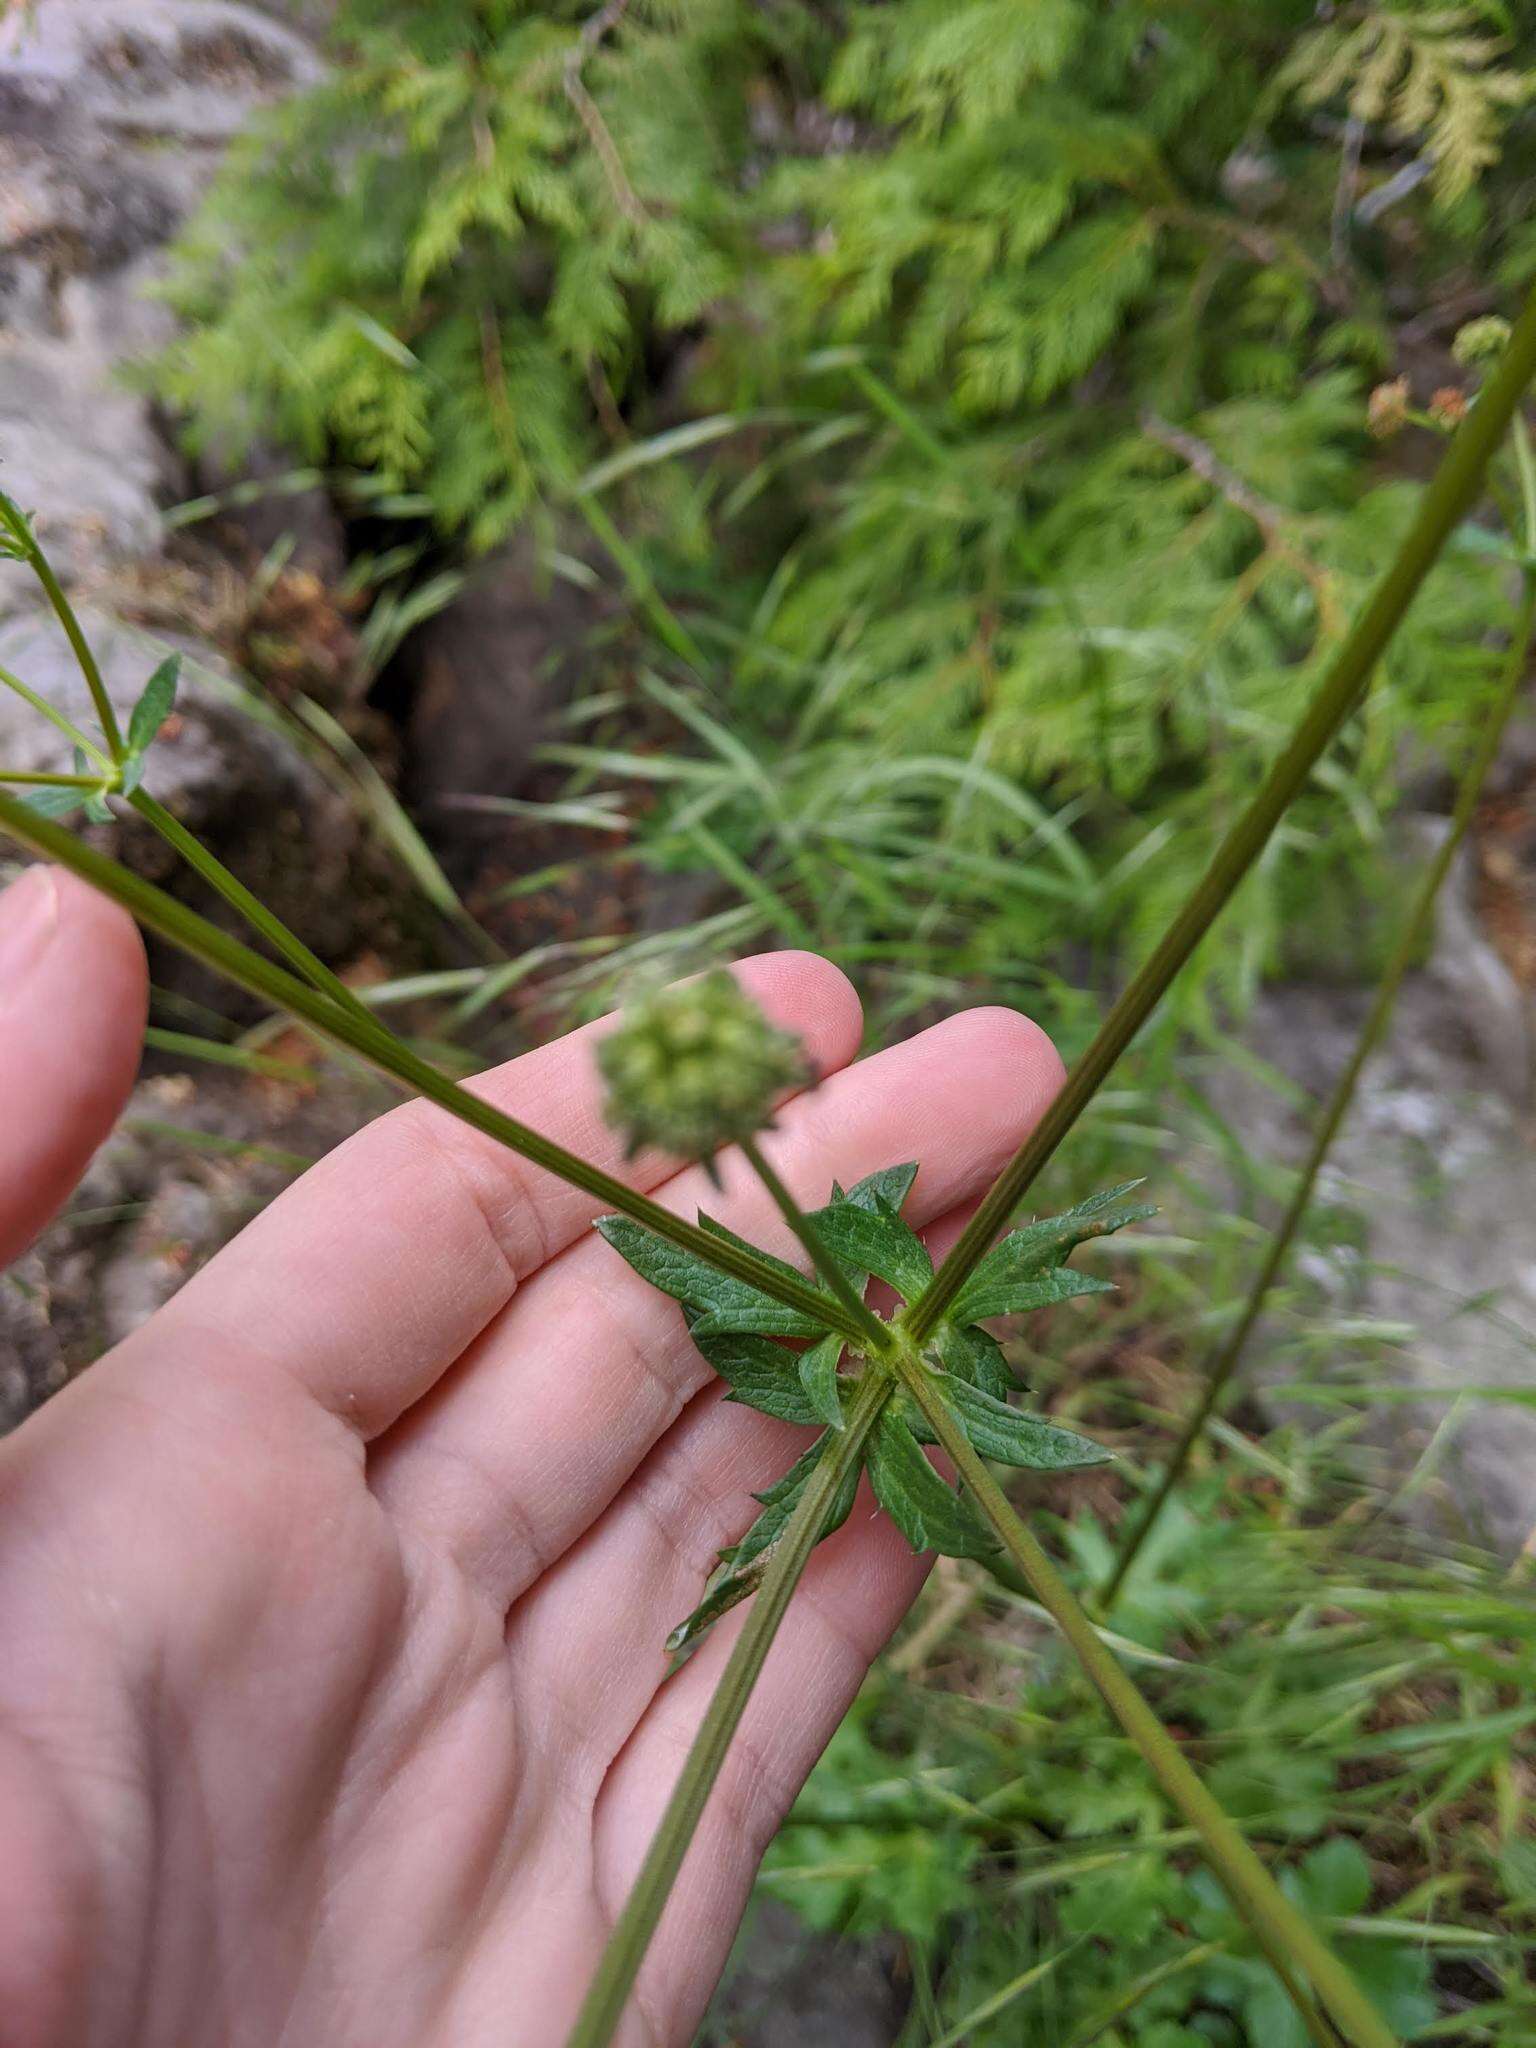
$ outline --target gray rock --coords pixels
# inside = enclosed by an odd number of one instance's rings
[[[320,75],[319,61],[301,35],[251,8],[218,0],[40,0],[0,24],[0,482],[31,511],[61,570],[77,576],[152,553],[160,544],[159,504],[186,485],[179,466],[159,436],[149,401],[125,386],[119,369],[168,334],[168,315],[145,297],[169,240],[205,188],[223,146],[257,107]]]
[[[531,541],[523,536],[485,562],[446,609],[416,632],[403,659],[413,703],[409,727],[410,795],[426,812],[436,837],[446,829],[476,836],[472,814],[455,811],[442,800],[463,795],[506,795],[520,789],[552,713],[567,699],[585,641],[609,608],[602,591],[581,588],[541,566]]]
[[[726,1983],[700,2033],[696,2048],[825,2048],[892,2048],[905,2023],[908,1998],[896,1985],[894,1943],[833,1939],[810,1932],[787,1907],[760,1897],[755,1900],[735,1950]]]
[[[1416,1510],[1512,1554],[1536,1526],[1536,1411],[1517,1403],[1470,1397],[1456,1405],[1457,1391],[1491,1387],[1536,1392],[1536,1328],[1536,1136],[1530,1118],[1530,1026],[1525,998],[1477,928],[1464,864],[1443,892],[1435,950],[1402,991],[1390,1037],[1367,1069],[1351,1114],[1324,1170],[1323,1199],[1358,1222],[1358,1239],[1330,1249],[1302,1248],[1300,1273],[1324,1294],[1323,1316],[1340,1320],[1339,1371],[1354,1384],[1389,1372],[1401,1391],[1434,1390],[1434,1402],[1384,1402],[1373,1419],[1373,1441],[1387,1453],[1388,1486],[1405,1481],[1433,1442],[1435,1472],[1413,1488]],[[1253,1158],[1299,1162],[1314,1121],[1351,1051],[1370,1001],[1370,991],[1283,984],[1262,996],[1246,1035],[1253,1050],[1300,1085],[1310,1106],[1300,1111],[1229,1064],[1211,1076],[1212,1097]],[[1288,1375],[1276,1329],[1261,1331],[1250,1368],[1259,1378]],[[1412,1338],[1389,1347],[1361,1347],[1361,1321],[1410,1327]],[[1445,828],[1437,819],[1424,823],[1422,844]]]
[[[16,12],[0,39],[0,60],[6,77],[38,106],[69,109],[86,122],[133,138],[220,144],[237,132],[253,108],[318,77],[322,68],[309,42],[271,15],[230,0],[38,0],[36,5]]]

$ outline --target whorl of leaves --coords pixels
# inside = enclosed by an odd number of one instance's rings
[[[668,1649],[690,1648],[716,1619],[757,1590],[811,1473],[846,1421],[845,1408],[860,1373],[887,1369],[859,1358],[840,1372],[845,1341],[809,1315],[784,1307],[621,1217],[607,1217],[596,1228],[638,1273],[681,1304],[695,1345],[728,1386],[727,1398],[788,1422],[820,1427],[822,1432],[773,1487],[756,1496],[763,1510],[740,1540],[721,1553],[719,1570],[700,1606],[671,1633]],[[1000,1345],[980,1319],[1024,1313],[1108,1288],[1108,1283],[1066,1265],[1077,1246],[1152,1214],[1150,1207],[1127,1199],[1138,1184],[1131,1182],[1090,1198],[1061,1215],[1037,1220],[1007,1235],[978,1267],[927,1351],[926,1366],[975,1448],[985,1457],[1026,1469],[1063,1472],[1103,1463],[1109,1454],[1088,1439],[1008,1402],[1016,1386]],[[911,1396],[898,1387],[878,1418],[862,1458],[877,1500],[915,1550],[984,1558],[996,1546],[967,1499],[944,1480],[920,1447],[934,1440]],[[919,1169],[911,1163],[883,1169],[844,1192],[839,1186],[811,1219],[822,1243],[858,1288],[877,1275],[908,1303],[919,1295],[934,1271],[927,1250],[900,1213]],[[844,1480],[821,1533],[824,1539],[850,1512],[860,1467],[856,1464]],[[724,1228],[701,1215],[705,1228]]]

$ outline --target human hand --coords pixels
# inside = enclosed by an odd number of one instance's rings
[[[670,1681],[661,1643],[804,1433],[722,1400],[677,1311],[596,1238],[591,1200],[423,1103],[384,1116],[312,1169],[134,1334],[0,1445],[0,2006],[6,2048],[293,2043],[299,2048],[559,2048],[743,1619],[732,1614]],[[775,954],[744,963],[739,976],[774,1019],[802,1036],[824,1082],[786,1106],[767,1148],[803,1203],[898,1159],[923,1162],[908,1212],[938,1243],[1035,1121],[1060,1081],[1059,1061],[1036,1026],[1005,1010],[969,1011],[857,1064],[858,1003],[839,971],[813,955]],[[656,2048],[687,2042],[723,1965],[759,1856],[927,1568],[873,1509],[866,1488],[848,1524],[812,1557],[643,1968],[622,2042]],[[65,875],[35,869],[0,902],[0,1261],[17,1253],[63,1199],[122,1104],[136,1065],[146,995],[142,951],[127,919]],[[702,1200],[739,1231],[791,1259],[797,1252],[759,1185],[737,1172],[715,1199],[701,1170],[643,1157],[627,1167],[602,1119],[591,1051],[597,1025],[523,1057],[474,1084],[491,1100],[690,1216]]]

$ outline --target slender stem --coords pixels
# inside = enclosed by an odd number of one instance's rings
[[[0,667],[0,684],[14,692],[45,718],[67,739],[88,757],[96,761],[104,773],[112,773],[116,764],[91,741],[66,715],[4,667]]]
[[[1352,1104],[1364,1068],[1386,1033],[1404,978],[1421,949],[1442,886],[1473,819],[1478,798],[1521,691],[1536,622],[1536,577],[1528,572],[1520,616],[1497,695],[1476,748],[1462,776],[1449,828],[1429,865],[1346,1066],[1341,1073],[1314,1136],[1282,1220],[1270,1242],[1239,1319],[1206,1377],[1204,1389],[1182,1432],[1161,1479],[1134,1522],[1099,1597],[1099,1608],[1107,1614],[1166,1504],[1183,1477],[1192,1454],[1233,1377],[1308,1210],[1319,1173]]]
[[[827,1450],[813,1470],[787,1524],[695,1738],[639,1874],[605,1948],[566,2048],[606,2048],[617,2028],[642,1961],[773,1640],[847,1473],[862,1455],[867,1436],[894,1385],[886,1372],[867,1372],[853,1396],[844,1431],[830,1438]]]
[[[1519,480],[1524,521],[1524,545],[1527,555],[1536,551],[1536,457],[1533,453],[1530,434],[1524,416],[1517,410],[1512,423],[1512,434],[1516,472]]]
[[[196,872],[218,892],[258,935],[266,939],[307,981],[345,1009],[376,1027],[377,1021],[352,991],[278,918],[164,806],[140,787],[127,799],[132,808],[152,826]]]
[[[1037,1540],[1022,1523],[986,1465],[977,1454],[914,1351],[901,1346],[891,1361],[1009,1556],[1073,1650],[1086,1673],[1181,1816],[1198,1831],[1208,1859],[1236,1907],[1287,1980],[1292,1966],[1303,1972],[1352,2048],[1398,2048],[1394,2035],[1306,1918],[1284,1897],[1249,1844],[1199,1778],[1100,1637],[1090,1619]]]
[[[341,1007],[68,831],[0,791],[0,831],[73,872],[130,911],[142,923],[228,979],[312,1026],[317,1032],[496,1141],[649,1228],[695,1256],[862,1344],[865,1330],[824,1293],[750,1252],[684,1221],[623,1182],[504,1113],[447,1078],[368,1013]]]
[[[761,1180],[784,1219],[812,1260],[813,1266],[844,1307],[864,1328],[866,1345],[876,1353],[884,1353],[890,1345],[888,1326],[871,1310],[822,1243],[819,1233],[760,1149],[754,1137],[740,1140],[740,1149]]]
[[[0,491],[0,522],[9,530],[43,589],[68,639],[89,690],[113,763],[122,764],[126,751],[124,740],[102,674],[73,608],[20,508],[4,493]]]
[[[0,784],[64,788],[101,793],[105,787],[102,775],[87,775],[0,769]]]
[[[1505,433],[1536,367],[1536,294],[1533,289],[1500,365],[1463,422],[1421,501],[1415,520],[1395,559],[1340,648],[1306,713],[1248,809],[1223,840],[1205,873],[1154,951],[1120,996],[1044,1117],[993,1186],[926,1291],[909,1312],[909,1328],[917,1340],[930,1334],[968,1276],[1163,996],[1260,854],[1287,807],[1305,784],[1321,754],[1365,692],[1374,668],[1449,535],[1472,505],[1489,461]]]

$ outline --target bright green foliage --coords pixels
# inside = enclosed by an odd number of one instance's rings
[[[1450,1575],[1440,1557],[1344,1548],[1349,1494],[1324,1480],[1307,1518],[1255,1492],[1251,1467],[1230,1464],[1177,1496],[1115,1624],[1163,1660],[1137,1666],[1140,1682],[1200,1762],[1211,1789],[1278,1870],[1282,1889],[1324,1932],[1397,2034],[1408,2042],[1438,2021],[1448,2040],[1491,2044],[1536,2039],[1526,1953],[1535,1879],[1504,1784],[1528,1766],[1531,1736],[1489,1718],[1506,1699],[1528,1706],[1536,1625],[1529,1593],[1506,1582],[1502,1564],[1467,1551]],[[826,1933],[899,1936],[932,1977],[938,2020],[971,2048],[1307,2048],[1271,1973],[1123,1740],[1116,1738],[1059,1647],[999,1588],[980,1589],[926,1671],[877,1674],[834,1740],[765,1861],[765,1888]],[[1084,1515],[1067,1532],[1087,1584],[1101,1577],[1114,1532]]]
[[[681,1303],[695,1344],[728,1385],[729,1398],[786,1421],[819,1424],[826,1431],[760,1500],[763,1511],[740,1542],[721,1554],[721,1570],[702,1604],[668,1638],[673,1651],[691,1646],[714,1620],[757,1590],[799,1496],[832,1436],[845,1426],[843,1408],[863,1372],[888,1370],[867,1358],[840,1372],[845,1340],[697,1260],[625,1218],[607,1217],[596,1228],[642,1276]],[[993,1275],[975,1299],[963,1295],[932,1345],[928,1368],[979,1452],[1014,1467],[1044,1471],[1075,1470],[1103,1462],[1108,1454],[1083,1436],[1007,1404],[1012,1382],[995,1339],[975,1325],[980,1317],[1021,1312],[1107,1287],[1063,1264],[1077,1245],[1150,1215],[1150,1208],[1122,1203],[1122,1187],[1090,1199],[1063,1215],[1025,1226],[1004,1239],[981,1269]],[[875,1496],[914,1549],[983,1558],[996,1550],[995,1540],[966,1499],[944,1481],[919,1446],[934,1439],[910,1395],[898,1387],[877,1420],[864,1457]],[[873,1174],[811,1215],[819,1240],[857,1288],[877,1274],[909,1303],[921,1293],[934,1271],[927,1250],[899,1213],[918,1168],[904,1164]],[[860,1467],[852,1467],[822,1533],[829,1534],[847,1517]],[[812,1339],[798,1354],[776,1339]],[[731,1235],[701,1216],[703,1226]]]
[[[336,454],[402,488],[421,488],[436,519],[488,545],[548,492],[568,484],[591,449],[591,388],[623,395],[652,330],[675,331],[696,320],[731,281],[732,193],[743,171],[746,84],[755,54],[751,9],[725,0],[678,6],[643,1],[624,11],[621,33],[582,35],[596,12],[585,5],[453,4],[424,8],[394,0],[352,0],[336,11],[336,70],[324,85],[281,108],[235,152],[212,205],[189,235],[174,299],[192,323],[161,369],[163,389],[238,442],[273,430],[308,455]]]
[[[199,433],[278,435],[308,457],[362,466],[470,549],[581,490],[601,493],[652,627],[658,592],[687,630],[658,629],[661,660],[700,644],[721,673],[676,681],[636,672],[632,644],[595,677],[594,708],[641,691],[675,737],[672,755],[632,753],[633,707],[558,752],[586,786],[649,789],[641,851],[661,868],[713,871],[723,902],[706,951],[793,939],[842,957],[897,1015],[963,983],[1034,1002],[1071,1039],[1050,967],[1160,931],[1403,530],[1414,490],[1373,472],[1366,393],[1395,367],[1400,306],[1438,335],[1436,305],[1476,277],[1512,289],[1536,263],[1527,198],[1536,152],[1527,106],[1536,33],[1498,4],[1178,7],[1141,0],[931,0],[768,8],[741,0],[636,0],[627,7],[342,0],[334,75],[243,144],[188,244],[174,294],[190,320],[159,376]],[[1168,1014],[1175,1023],[1248,996],[1323,883],[1370,859],[1406,744],[1457,722],[1504,615],[1499,567],[1468,554],[1433,578],[1356,724]]]
[[[1480,175],[1498,160],[1500,130],[1509,110],[1530,98],[1533,80],[1504,64],[1510,38],[1492,32],[1503,8],[1435,5],[1416,9],[1386,6],[1343,7],[1329,21],[1302,37],[1281,75],[1281,85],[1312,106],[1343,97],[1353,118],[1403,140],[1420,141],[1432,163],[1436,192],[1447,205],[1465,196]]]

